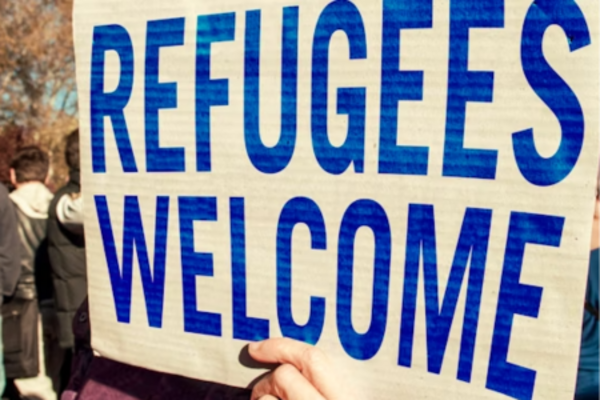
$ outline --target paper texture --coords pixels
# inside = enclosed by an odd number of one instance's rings
[[[463,399],[573,399],[598,161],[599,66],[597,1],[440,1],[376,0],[291,2],[266,0],[170,1],[76,0],[75,28],[87,253],[93,348],[102,356],[151,369],[244,387],[263,371],[242,366],[238,353],[250,340],[283,335],[315,342],[331,356],[360,398]]]

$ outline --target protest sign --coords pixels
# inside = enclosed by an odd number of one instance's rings
[[[78,0],[75,5],[75,35],[82,142],[86,237],[93,346],[100,355],[146,368],[244,387],[262,372],[240,363],[240,350],[250,341],[283,336],[316,344],[331,356],[359,398],[571,399],[574,392],[598,159],[599,88],[598,9],[596,0],[341,0],[333,1],[247,0]]]

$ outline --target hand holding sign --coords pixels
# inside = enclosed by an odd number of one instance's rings
[[[268,363],[278,363],[282,365],[258,382],[252,392],[251,400],[270,399],[274,396],[283,400],[307,399],[332,400],[351,399],[347,392],[347,386],[342,384],[336,374],[336,370],[327,356],[320,350],[305,343],[283,338],[274,338],[263,342],[250,344],[249,349],[250,355],[257,361]]]
[[[168,1],[76,0],[74,23],[82,142],[86,243],[93,349],[106,358],[186,377],[241,387],[256,379],[256,370],[241,363],[238,355],[247,343],[278,337],[305,341],[270,340],[251,347],[254,358],[281,366],[256,386],[253,397],[346,399],[340,388],[358,398],[395,399],[401,391],[416,399],[572,399],[581,328],[581,308],[585,285],[593,185],[598,157],[600,50],[599,13],[596,0],[314,0],[307,2],[284,0],[176,0]],[[329,373],[347,377],[355,387],[350,390]]]

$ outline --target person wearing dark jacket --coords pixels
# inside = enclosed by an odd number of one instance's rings
[[[9,195],[15,206],[20,244],[16,249],[20,254],[20,274],[16,288],[9,301],[3,304],[2,311],[5,328],[3,333],[4,351],[4,363],[7,379],[4,397],[11,399],[19,399],[20,395],[13,379],[36,377],[39,372],[38,324],[39,320],[38,301],[52,297],[51,282],[49,278],[49,266],[47,250],[45,245],[48,208],[53,196],[44,183],[47,179],[49,168],[48,155],[36,146],[29,146],[18,151],[11,163],[11,181],[16,190]]]
[[[85,241],[81,225],[73,224],[69,219],[73,214],[71,209],[73,201],[80,199],[79,140],[79,133],[77,129],[67,137],[67,143],[65,153],[67,165],[70,169],[70,181],[56,193],[50,205],[48,225],[48,245],[54,288],[54,297],[59,327],[59,341],[61,348],[66,350],[61,372],[61,379],[60,392],[66,387],[70,374],[71,357],[74,344],[74,339],[72,331],[72,321],[79,307],[87,296],[87,283],[85,253]]]
[[[7,189],[0,183],[0,286],[3,296],[0,296],[0,306],[3,301],[3,297],[8,297],[13,294],[20,274],[20,252],[16,249],[19,249],[20,243],[17,224],[17,219],[13,204],[10,200]],[[3,350],[2,341],[0,341],[0,393],[4,392],[5,384],[5,372],[3,358]],[[2,319],[0,315],[0,336],[2,333]]]

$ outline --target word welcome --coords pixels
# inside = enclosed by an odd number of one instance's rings
[[[468,208],[465,214],[444,296],[441,303],[438,294],[437,262],[434,205],[409,204],[398,366],[411,367],[419,272],[419,266],[423,264],[427,334],[428,372],[440,374],[459,295],[468,268],[466,298],[457,379],[470,383],[493,210]],[[118,322],[130,323],[134,247],[137,251],[149,327],[162,328],[167,244],[170,231],[180,244],[184,322],[185,332],[222,337],[221,315],[197,310],[196,276],[213,277],[213,254],[194,251],[194,221],[218,222],[217,197],[178,197],[179,233],[168,230],[170,197],[162,196],[156,198],[154,264],[151,268],[138,196],[124,196],[122,261],[120,265],[106,196],[94,196],[112,287]],[[357,360],[369,360],[377,354],[382,344],[387,327],[392,237],[390,222],[383,207],[373,200],[363,199],[353,203],[346,209],[339,230],[337,253],[336,321],[339,340],[348,355]],[[513,212],[510,219],[487,378],[487,388],[520,399],[532,397],[536,371],[507,362],[514,314],[538,318],[543,288],[519,283],[526,244],[559,247],[565,218],[533,214]],[[294,322],[291,299],[293,282],[291,259],[294,227],[305,224],[311,233],[311,250],[327,250],[327,225],[319,207],[311,198],[297,197],[287,202],[280,214],[277,230],[276,258],[277,312],[279,328],[284,336],[314,344],[319,341],[325,321],[325,298],[310,297],[310,317],[304,326]],[[245,198],[230,198],[230,224],[233,339],[255,341],[269,338],[270,320],[247,316]],[[353,265],[356,233],[363,226],[373,231],[375,243],[371,320],[367,333],[357,333],[352,324]]]

